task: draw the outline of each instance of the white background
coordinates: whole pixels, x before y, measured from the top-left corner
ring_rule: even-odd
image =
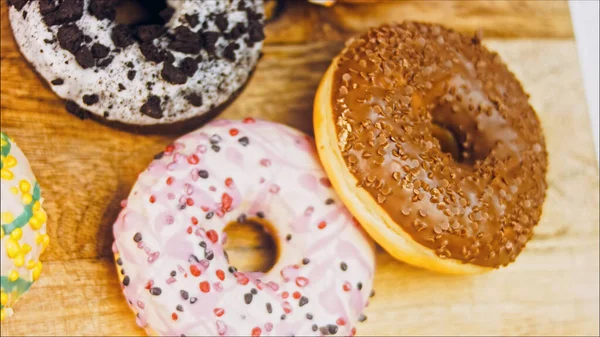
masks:
[[[570,0],[569,2],[571,13],[577,44],[581,70],[584,82],[588,109],[590,116],[590,122],[594,135],[594,140],[596,151],[596,159],[600,158],[599,151],[599,56],[599,6],[600,2],[597,0]]]

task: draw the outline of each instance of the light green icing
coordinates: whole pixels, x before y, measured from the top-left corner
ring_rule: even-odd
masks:
[[[12,282],[5,276],[0,276],[0,284],[3,292],[8,294],[13,292],[16,293],[17,297],[21,296],[24,293],[30,288],[34,281],[28,281],[21,278],[18,278],[16,281]],[[1,309],[5,308],[3,304],[0,308]]]
[[[0,132],[0,138],[6,142],[6,145],[1,147],[0,150],[1,156],[4,157],[5,157],[10,153],[11,147],[12,146],[9,138],[4,132]],[[3,167],[3,161],[0,161],[0,169],[4,168]]]
[[[10,223],[2,225],[3,231],[4,229],[5,234],[9,234],[17,228],[21,228],[27,224],[33,215],[33,206],[40,198],[40,189],[39,184],[35,181],[31,203],[25,205],[24,210],[19,216]]]

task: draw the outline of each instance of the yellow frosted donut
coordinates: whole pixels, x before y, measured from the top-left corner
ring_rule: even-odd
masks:
[[[16,143],[4,133],[0,132],[1,159],[0,164],[0,186],[2,198],[0,199],[1,247],[0,251],[2,261],[0,269],[1,301],[0,317],[2,321],[12,314],[12,305],[29,289],[33,282],[39,278],[42,268],[39,258],[49,242],[49,238],[46,232],[46,214],[42,207],[43,200],[40,194],[40,188],[27,159]]]

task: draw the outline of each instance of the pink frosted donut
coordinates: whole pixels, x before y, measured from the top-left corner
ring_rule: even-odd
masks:
[[[167,147],[138,178],[114,226],[115,243],[114,250],[124,293],[137,317],[137,322],[150,334],[184,336],[248,335],[257,336],[324,335],[352,335],[372,292],[374,257],[372,245],[334,192],[318,160],[313,140],[300,132],[279,124],[247,118],[243,121],[217,120],[179,139]],[[238,271],[230,265],[223,245],[226,240],[224,229],[229,222],[254,218],[264,218],[274,229],[273,237],[279,244],[279,259],[267,273]]]

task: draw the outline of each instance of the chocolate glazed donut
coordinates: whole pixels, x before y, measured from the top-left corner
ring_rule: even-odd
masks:
[[[321,158],[334,186],[369,233],[395,257],[425,268],[454,273],[476,273],[507,265],[514,261],[532,235],[533,227],[539,222],[546,189],[547,153],[540,123],[520,83],[502,62],[499,56],[483,47],[478,36],[471,38],[437,25],[408,22],[402,24],[382,26],[350,41],[323,78],[315,103],[315,132]]]

